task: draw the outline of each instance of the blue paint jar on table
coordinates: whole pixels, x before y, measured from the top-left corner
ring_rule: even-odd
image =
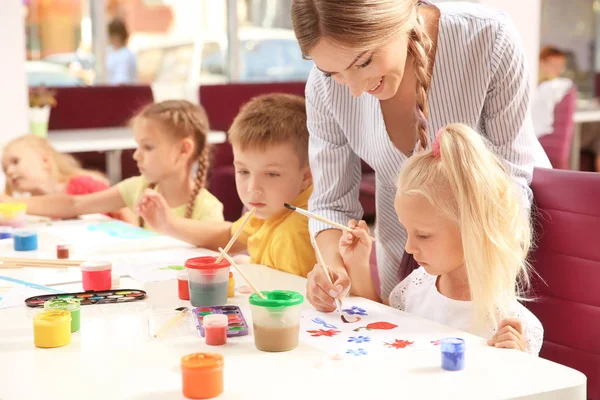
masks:
[[[30,251],[38,249],[38,237],[36,231],[22,230],[13,230],[14,246],[14,251]]]
[[[465,343],[464,339],[458,338],[446,338],[441,340],[440,346],[441,350],[442,365],[442,369],[450,371],[458,371],[464,369],[465,357]]]

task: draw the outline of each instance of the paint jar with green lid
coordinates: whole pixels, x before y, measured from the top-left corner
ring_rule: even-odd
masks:
[[[57,298],[59,299],[54,299],[44,302],[44,310],[65,310],[71,312],[71,332],[73,333],[79,331],[80,327],[80,303],[79,299],[69,298]]]
[[[255,293],[250,296],[249,300],[251,307],[255,345],[258,350],[272,352],[279,352],[292,350],[297,347],[299,339],[299,327],[302,305],[305,299],[299,292],[280,290],[274,291],[262,291],[264,298],[262,298]]]

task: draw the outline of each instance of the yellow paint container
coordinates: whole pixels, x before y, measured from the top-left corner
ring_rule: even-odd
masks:
[[[71,313],[66,310],[56,310],[54,309],[41,312],[35,316],[33,321],[34,329],[34,343],[36,347],[45,348],[51,348],[64,346],[70,343],[71,339]]]

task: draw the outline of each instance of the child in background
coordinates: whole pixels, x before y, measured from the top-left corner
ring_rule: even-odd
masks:
[[[312,191],[312,179],[308,163],[308,131],[306,125],[305,103],[302,97],[283,94],[272,94],[256,97],[243,106],[229,130],[229,139],[233,149],[237,191],[246,209],[255,208],[255,213],[246,225],[232,248],[232,252],[248,250],[251,263],[265,265],[280,270],[305,277],[316,262],[309,235],[307,218],[284,207],[284,202],[305,208]],[[225,246],[240,226],[245,216],[236,222],[211,223],[191,221],[178,218],[168,211],[165,200],[156,193],[148,191],[139,203],[139,212],[155,230],[202,247],[214,250]]]
[[[65,194],[40,196],[18,200],[27,204],[27,213],[58,218],[70,218],[85,214],[110,212],[127,206],[133,213],[139,196],[148,188],[155,190],[163,195],[167,205],[171,208],[174,215],[198,220],[213,221],[223,221],[222,204],[210,193],[204,187],[208,163],[208,122],[203,109],[186,101],[171,100],[146,106],[133,118],[132,123],[135,139],[139,146],[133,156],[142,175],[130,178],[104,191],[91,194],[70,196]],[[197,165],[196,175],[192,178],[191,173],[193,165]],[[141,217],[137,222],[141,227],[146,227]],[[3,201],[12,201],[7,197]]]
[[[489,339],[488,344],[496,347],[517,349],[537,355],[542,345],[543,329],[538,319],[518,301],[522,299],[529,282],[529,267],[526,259],[531,243],[531,230],[530,221],[517,189],[500,162],[486,146],[481,135],[464,125],[454,124],[441,130],[431,150],[418,153],[409,159],[401,170],[395,202],[395,207],[400,221],[407,231],[406,251],[414,256],[420,267],[414,271],[391,292],[388,302],[391,306]],[[369,258],[372,243],[365,222],[349,221],[354,233],[342,234],[339,245],[344,262],[348,267],[354,294],[378,300],[370,275]],[[330,287],[323,284],[323,302],[329,302],[331,311],[335,308],[332,298],[326,297]]]
[[[83,169],[80,164],[73,156],[57,152],[52,146],[47,139],[30,134],[16,138],[5,145],[2,156],[2,166],[6,179],[5,193],[9,195],[27,193],[34,196],[53,194],[81,195],[106,190],[109,186],[108,181],[101,173]],[[113,217],[130,222],[134,220],[134,215],[124,208],[109,214]]]

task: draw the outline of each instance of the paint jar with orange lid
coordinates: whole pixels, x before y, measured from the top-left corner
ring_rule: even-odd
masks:
[[[71,340],[71,312],[67,310],[52,309],[41,312],[35,316],[33,321],[34,331],[34,343],[36,347],[45,348],[52,348],[64,346],[69,344]]]
[[[183,395],[188,398],[193,399],[207,399],[219,396],[223,391],[223,355],[216,353],[194,353],[182,357],[181,363],[183,386]]]

